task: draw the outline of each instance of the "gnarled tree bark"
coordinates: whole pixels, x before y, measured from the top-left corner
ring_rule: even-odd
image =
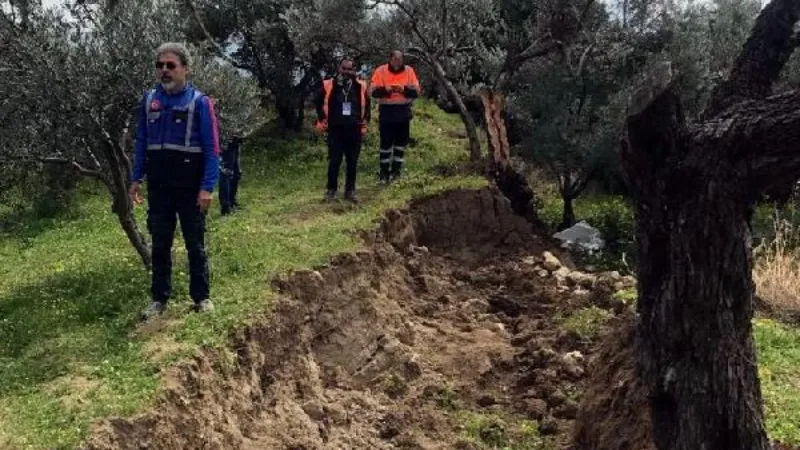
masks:
[[[672,72],[668,65],[657,67],[652,78],[634,95],[627,121],[627,137],[622,150],[623,165],[636,199],[639,254],[639,288],[637,347],[639,375],[649,390],[655,443],[660,450],[765,450],[770,448],[763,423],[762,403],[751,324],[753,313],[750,219],[753,205],[763,190],[795,178],[800,166],[800,91],[769,97],[773,83],[794,47],[791,39],[800,8],[800,0],[773,0],[761,13],[727,80],[715,89],[707,107],[697,123],[687,123],[672,85]]]

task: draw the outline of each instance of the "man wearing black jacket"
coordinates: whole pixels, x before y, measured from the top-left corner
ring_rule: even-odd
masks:
[[[362,139],[370,119],[370,103],[366,83],[358,79],[353,60],[349,58],[343,58],[339,65],[337,77],[324,80],[322,88],[317,97],[316,102],[318,119],[316,125],[317,129],[326,133],[329,153],[329,164],[327,188],[325,198],[328,202],[335,200],[338,189],[338,177],[342,159],[346,161],[345,199],[354,203],[358,202],[355,189],[357,166],[362,144]]]

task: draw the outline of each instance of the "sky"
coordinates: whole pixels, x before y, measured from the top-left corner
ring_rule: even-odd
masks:
[[[42,3],[45,8],[47,8],[58,5],[63,4],[63,0],[43,0]]]

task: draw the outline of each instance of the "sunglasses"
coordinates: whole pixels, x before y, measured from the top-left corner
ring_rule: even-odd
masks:
[[[162,69],[165,67],[169,70],[174,70],[177,66],[177,64],[171,61],[165,62],[158,61],[155,64],[156,69]]]

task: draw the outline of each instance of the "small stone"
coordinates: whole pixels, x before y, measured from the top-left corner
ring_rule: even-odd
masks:
[[[560,281],[565,281],[570,274],[570,270],[569,269],[565,267],[561,267],[554,272],[554,276]]]
[[[582,354],[577,351],[573,351],[562,356],[562,368],[565,373],[574,378],[578,378],[582,377],[584,373],[583,364],[584,358]]]
[[[619,272],[617,271],[613,271],[609,273],[609,277],[613,280],[616,281],[620,281],[622,278]]]
[[[573,295],[578,296],[587,296],[592,292],[588,290],[581,287],[579,287],[573,291]]]
[[[325,413],[323,407],[318,403],[314,401],[309,401],[302,406],[303,410],[312,420],[317,421],[322,421],[325,417]]]
[[[505,331],[505,326],[501,323],[495,323],[494,326],[495,330],[500,333],[504,333],[506,330]]]
[[[541,269],[543,270],[539,270],[537,273],[539,277],[544,278],[548,277],[549,273],[547,270]]]
[[[488,302],[483,299],[477,298],[469,298],[464,304],[463,309],[470,312],[477,313],[486,313],[489,308]]]
[[[536,266],[537,262],[537,259],[533,256],[529,256],[522,259],[522,263],[531,266]]]
[[[544,261],[543,264],[544,268],[550,271],[555,271],[562,267],[561,263],[550,251],[545,251],[543,254]]]

